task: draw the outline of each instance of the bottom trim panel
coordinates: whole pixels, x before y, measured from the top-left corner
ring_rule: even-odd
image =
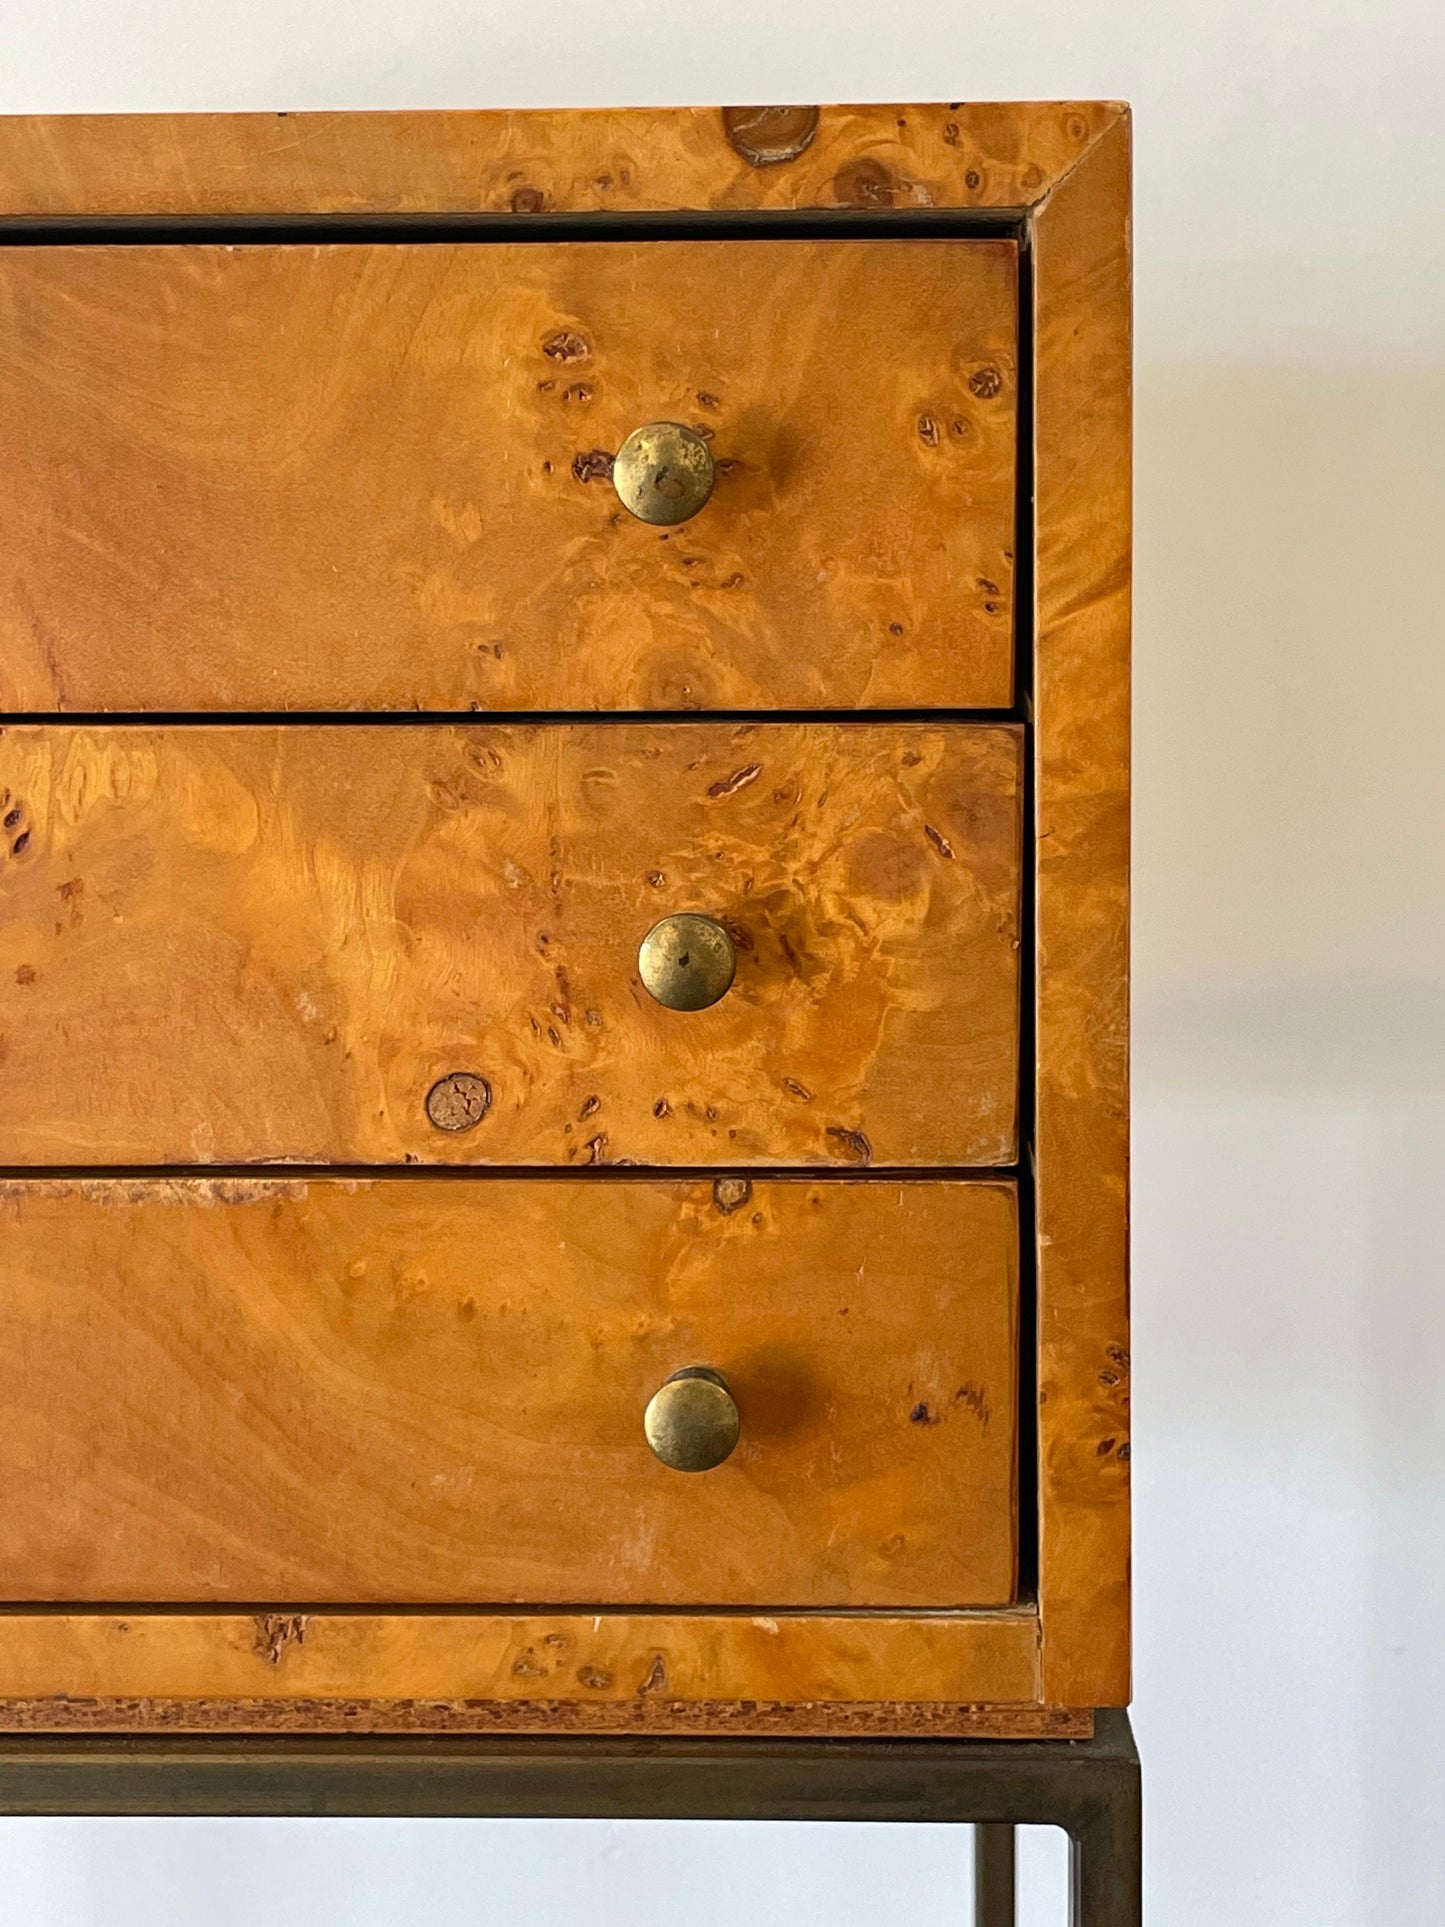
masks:
[[[0,1729],[422,1731],[729,1731],[998,1733],[1005,1712],[1018,1734],[1039,1734],[1038,1675],[1038,1621],[1031,1610],[949,1615],[538,1614],[317,1612],[81,1614],[13,1609],[0,1613]]]

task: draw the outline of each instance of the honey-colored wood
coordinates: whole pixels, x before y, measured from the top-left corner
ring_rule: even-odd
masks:
[[[1013,1189],[994,1183],[518,1180],[11,1183],[1,1189],[0,1598],[12,1601],[275,1601],[979,1608],[1014,1595],[1017,1227]],[[673,1371],[701,1363],[722,1372],[741,1414],[741,1439],[727,1462],[693,1477],[660,1464],[643,1438],[646,1402]]]
[[[1036,1142],[1027,1148],[1038,1174],[1039,1605],[971,1614],[668,1612],[316,1612],[294,1596],[242,1613],[0,1611],[0,1725],[110,1730],[719,1730],[773,1732],[1084,1732],[1087,1706],[1128,1698],[1125,918],[1128,587],[1128,121],[1117,105],[1058,103],[576,114],[209,116],[0,120],[0,220],[458,216],[464,225],[442,245],[560,216],[700,214],[723,235],[734,217],[836,210],[886,221],[891,210],[1000,211],[1025,220],[1032,263],[1035,421],[1035,744],[1038,932]],[[357,913],[305,918],[296,951],[324,957],[345,930],[395,977],[410,954],[391,892],[366,894],[334,855],[360,844],[333,832],[309,857],[328,905],[352,887]],[[83,1052],[115,1001],[99,972],[72,999],[63,1048]],[[11,890],[36,834],[27,804],[7,799],[0,891]],[[0,1027],[9,1051],[29,1049],[21,996],[39,983],[0,968]],[[280,936],[254,950],[260,894],[233,972],[249,996],[264,978],[253,959],[291,955]],[[126,889],[153,888],[144,880],[176,845],[150,834],[128,843]],[[913,1070],[927,1112],[969,1087],[932,1056]],[[96,896],[58,888],[47,929],[113,914]],[[27,635],[20,656],[43,705],[74,700],[54,688]],[[546,1680],[529,1675],[527,1653],[578,1627]],[[215,1053],[196,1068],[234,1108],[237,1072]],[[195,1025],[181,1019],[170,1042],[181,1058],[172,1096],[184,1100]],[[80,1111],[93,1157],[107,1157],[100,1091]],[[473,1160],[472,1134],[409,1154]],[[385,1109],[385,1074],[371,1069],[356,1108]],[[774,867],[793,882],[819,870],[817,849]],[[592,1133],[585,1155],[628,1158],[632,1151]],[[156,1001],[167,1023],[189,1007],[182,991]],[[155,982],[184,947],[155,943]],[[249,1035],[289,1038],[292,1019],[282,1015]],[[300,1089],[316,1088],[304,1051],[289,1073]],[[427,870],[429,905],[455,887]],[[672,1699],[648,1686],[660,1656]],[[192,1146],[201,1109],[181,1106]],[[595,1660],[607,1689],[575,1675]],[[916,1020],[904,993],[892,1025]],[[541,998],[518,1003],[544,1025]],[[853,897],[839,884],[838,927]],[[186,864],[192,892],[206,865]]]
[[[939,210],[1024,210],[1042,199],[1120,116],[1121,107],[1108,102],[962,103],[806,107],[357,113],[0,116],[0,215],[22,219],[298,215],[309,216],[632,214],[680,211]]]
[[[28,247],[0,249],[0,702],[9,711],[650,709],[1007,706],[1011,703],[1017,294],[1013,241],[914,240],[225,247]],[[718,469],[712,498],[692,522],[652,529],[625,511],[610,481],[611,458],[631,430],[654,418],[683,420],[708,436]]]
[[[688,725],[11,727],[0,740],[6,842],[0,850],[0,1164],[304,1163],[988,1165],[1015,1156],[1021,733],[1008,725]],[[725,922],[739,951],[735,986],[710,1010],[678,1013],[653,1002],[637,979],[637,946],[658,916],[697,909]],[[437,1128],[427,1095],[454,1072],[482,1078],[491,1103],[472,1129]]]
[[[854,1722],[864,1731],[966,1732],[987,1704],[1020,1735],[1037,1731],[1037,1621],[1031,1613],[869,1615],[693,1613],[503,1614],[483,1610],[463,1613],[0,1613],[0,1728],[138,1726],[200,1730],[301,1725],[333,1730],[690,1730],[717,1724],[728,1730],[825,1731]],[[892,1729],[883,1725],[882,1705],[900,1701]]]
[[[1044,1698],[1071,1705],[1123,1704],[1129,1697],[1128,1006],[1130,419],[1129,141],[1127,120],[1119,121],[1050,199],[1035,220],[1036,459],[1037,1083],[1036,1138],[1040,1426],[1039,1523]]]

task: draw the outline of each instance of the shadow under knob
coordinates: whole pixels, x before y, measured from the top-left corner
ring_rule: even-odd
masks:
[[[628,436],[614,458],[612,478],[618,496],[628,511],[645,523],[670,526],[688,520],[707,503],[713,488],[716,470],[706,442],[698,433],[677,422],[663,421],[643,425]]]
[[[690,1367],[673,1374],[649,1401],[644,1417],[644,1431],[650,1449],[663,1464],[682,1472],[701,1472],[715,1468],[728,1458],[738,1441],[740,1426],[738,1409],[722,1376],[708,1367]]]

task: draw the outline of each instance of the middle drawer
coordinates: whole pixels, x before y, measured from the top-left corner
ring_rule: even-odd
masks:
[[[1022,741],[1010,725],[691,724],[19,726],[0,739],[7,839],[0,851],[0,975],[13,1016],[0,1072],[0,1162],[15,1165],[305,1163],[1002,1165],[1016,1157]],[[639,944],[662,918],[701,913],[726,930],[737,958],[732,988],[708,1009],[678,1011],[653,1000],[639,974]]]

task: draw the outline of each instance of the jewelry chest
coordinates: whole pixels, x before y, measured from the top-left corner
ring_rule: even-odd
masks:
[[[0,120],[0,1224],[0,1727],[12,1730],[729,1733],[1077,1737],[1128,1694],[1127,965],[1129,465],[1128,117],[1112,104]]]

